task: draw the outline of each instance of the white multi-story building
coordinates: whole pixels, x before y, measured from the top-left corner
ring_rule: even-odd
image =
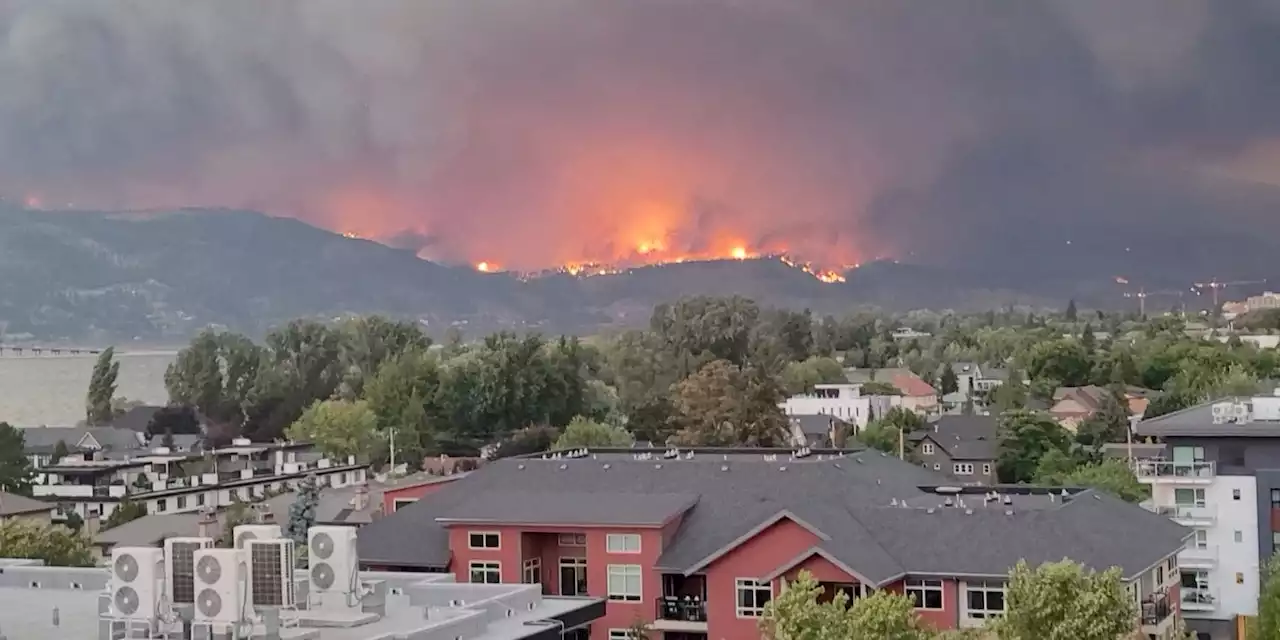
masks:
[[[835,417],[860,429],[866,426],[871,419],[882,416],[892,408],[901,405],[901,396],[865,395],[861,392],[862,384],[854,383],[816,384],[813,392],[790,397],[781,405],[787,416],[822,415]]]
[[[149,514],[181,513],[228,506],[236,502],[247,502],[294,488],[305,477],[314,475],[321,486],[340,487],[361,483],[367,479],[367,464],[359,463],[352,457],[345,460],[332,460],[312,451],[311,445],[300,443],[254,444],[239,438],[231,446],[198,454],[177,454],[163,447],[127,453],[116,458],[107,458],[94,449],[75,453],[37,469],[32,490],[34,498],[57,503],[56,520],[74,514],[86,520],[95,515],[106,519],[125,500],[145,506]]]
[[[1280,548],[1280,457],[1280,394],[1249,398],[1232,398],[1195,407],[1138,423],[1137,435],[1160,437],[1166,444],[1166,453],[1160,460],[1138,460],[1134,467],[1140,481],[1151,486],[1153,496],[1147,506],[1194,530],[1185,550],[1179,554],[1179,603],[1188,626],[1204,638],[1220,640],[1238,639],[1243,617],[1256,615],[1262,563]]]

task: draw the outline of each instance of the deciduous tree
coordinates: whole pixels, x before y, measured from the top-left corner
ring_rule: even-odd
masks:
[[[314,443],[320,451],[331,458],[344,459],[349,456],[367,458],[372,451],[376,438],[377,418],[365,401],[326,400],[314,402],[290,428],[288,434],[291,439]]]
[[[921,623],[910,598],[883,590],[878,590],[851,602],[843,592],[838,592],[830,602],[820,603],[817,597],[824,591],[808,571],[802,571],[796,580],[788,584],[786,590],[767,605],[760,626],[762,637],[768,640],[847,640],[855,638],[874,638],[878,640],[928,640],[934,637],[933,631]]]
[[[1092,572],[1069,560],[1056,563],[1047,563],[1033,569],[1023,560],[1011,571],[1006,590],[1006,615],[994,624],[1000,640],[1115,640],[1133,631],[1137,617],[1135,605],[1123,587],[1121,569],[1115,568],[1102,572]]]
[[[1260,592],[1258,600],[1258,614],[1250,621],[1249,632],[1246,638],[1259,639],[1280,638],[1280,556],[1273,556],[1264,564],[1261,576]]]
[[[998,474],[1001,481],[1009,483],[1031,482],[1043,456],[1051,450],[1069,452],[1071,443],[1069,434],[1057,423],[1045,415],[1024,410],[1005,413],[999,420],[999,445]]]
[[[101,526],[102,530],[110,529],[147,515],[147,510],[145,505],[134,501],[127,497],[115,506],[116,507],[103,522]]]
[[[791,362],[786,365],[782,374],[782,380],[787,392],[792,395],[796,395],[811,392],[816,384],[842,383],[847,381],[842,365],[834,359],[827,357],[815,356],[799,362]]]
[[[108,347],[100,355],[95,364],[91,377],[86,397],[86,420],[89,425],[100,425],[110,423],[114,416],[112,409],[112,401],[115,396],[120,363],[115,360],[114,347]]]
[[[91,541],[86,537],[61,526],[41,525],[32,521],[10,520],[0,523],[0,557],[40,559],[48,566],[73,567],[89,567],[95,565]]]
[[[580,416],[572,420],[552,447],[557,450],[565,450],[586,447],[630,447],[634,441],[633,437],[623,428],[591,421]]]
[[[707,364],[693,375],[675,386],[673,423],[676,431],[675,442],[688,446],[781,446],[787,442],[787,425],[785,416],[777,405],[782,399],[781,387],[758,372],[744,371],[726,360],[718,360]]]
[[[0,422],[0,490],[22,495],[30,495],[33,476],[32,464],[25,453],[25,438],[21,429],[12,426],[5,422]]]

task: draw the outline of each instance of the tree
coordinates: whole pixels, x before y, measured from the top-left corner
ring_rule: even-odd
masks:
[[[86,398],[86,420],[89,425],[100,425],[110,423],[114,417],[112,403],[117,387],[117,381],[120,363],[114,359],[114,347],[108,347],[100,355],[95,364],[91,377]]]
[[[124,498],[108,516],[100,528],[104,531],[121,525],[147,515],[147,510],[145,504],[138,503],[128,498]]]
[[[251,504],[236,500],[225,511],[221,532],[216,542],[217,547],[230,548],[234,547],[234,529],[241,525],[257,523],[257,516]]]
[[[440,366],[438,358],[426,351],[409,349],[382,363],[373,377],[364,383],[364,397],[377,419],[378,429],[385,434],[394,429],[398,460],[419,460],[437,448],[435,434],[430,425],[428,403],[434,404],[440,381]]]
[[[0,422],[0,491],[6,491],[12,493],[30,496],[33,473],[30,461],[25,454],[25,438],[21,429],[12,426],[5,422]]]
[[[1023,560],[1011,571],[1006,590],[1006,612],[1004,618],[996,621],[994,625],[1000,640],[1115,640],[1132,632],[1137,614],[1135,605],[1123,586],[1121,569],[1113,568],[1100,573],[1086,570],[1079,564],[1065,560],[1057,563],[1047,563],[1033,569]]]
[[[998,414],[1026,407],[1029,391],[1022,378],[1018,372],[1011,370],[1008,379],[993,390],[991,394],[991,402],[994,406]]]
[[[628,640],[653,640],[651,626],[638,616],[627,629],[627,636]]]
[[[1097,349],[1097,340],[1091,323],[1086,323],[1081,336],[1081,343],[1087,352],[1092,353]]]
[[[354,399],[362,396],[365,382],[374,376],[384,363],[396,356],[407,351],[426,351],[431,345],[431,341],[416,323],[395,321],[377,315],[357,318],[346,323],[341,327],[341,356],[343,367],[343,397]]]
[[[288,538],[293,539],[297,547],[305,547],[308,543],[307,535],[310,528],[315,523],[316,511],[319,499],[319,491],[315,476],[309,474],[299,484],[295,500],[290,507],[289,516],[285,534]]]
[[[147,436],[153,438],[160,435],[168,434],[201,435],[201,423],[194,407],[187,405],[168,405],[157,410],[150,419],[146,428]]]
[[[951,363],[949,362],[945,364],[939,379],[940,392],[944,395],[957,392],[959,390],[958,377]]]
[[[1128,403],[1118,390],[1109,390],[1102,399],[1098,409],[1077,428],[1076,441],[1096,452],[1104,443],[1125,442],[1130,428]]]
[[[1078,318],[1078,312],[1076,303],[1074,299],[1070,299],[1064,315],[1065,320],[1069,322],[1076,322]]]
[[[0,523],[0,556],[14,558],[25,558],[42,560],[47,566],[72,567],[90,567],[94,565],[92,543],[88,538],[65,527],[54,525],[41,525],[32,521],[18,520],[11,520]]]
[[[927,640],[933,637],[932,631],[922,624],[914,609],[914,603],[910,598],[882,590],[878,590],[851,602],[843,592],[838,592],[830,602],[821,603],[817,600],[823,589],[808,571],[801,571],[796,580],[788,584],[786,590],[767,604],[760,624],[761,636],[766,640],[847,640],[853,638],[874,638],[878,640]]]
[[[56,465],[64,458],[69,454],[69,449],[65,441],[60,439],[56,443],[50,458],[50,465]]]
[[[1273,556],[1264,564],[1262,572],[1257,616],[1250,620],[1247,638],[1280,638],[1280,556]]]
[[[314,402],[287,431],[291,440],[311,442],[324,454],[335,459],[345,459],[349,456],[367,458],[372,451],[376,438],[377,418],[366,401],[327,400]]]
[[[789,394],[796,395],[811,392],[817,384],[842,383],[847,382],[844,370],[840,363],[829,357],[814,356],[800,362],[791,362],[786,365],[782,374],[783,384]]]
[[[788,441],[787,421],[778,405],[783,398],[780,386],[757,371],[744,371],[726,360],[717,360],[705,365],[694,374],[674,387],[675,414],[672,419],[676,431],[674,442],[688,446],[780,446]]]
[[[1029,352],[1027,363],[1027,373],[1032,380],[1044,379],[1057,381],[1059,385],[1072,386],[1082,386],[1088,383],[1092,369],[1091,355],[1079,341],[1068,338],[1036,343]]]
[[[586,447],[628,447],[632,445],[634,440],[626,430],[619,427],[594,422],[580,416],[573,419],[552,447],[557,450],[565,450]]]
[[[872,381],[862,384],[860,391],[862,395],[875,396],[898,396],[902,395],[901,391],[891,383],[879,381]]]
[[[900,407],[893,407],[880,418],[869,422],[867,426],[862,429],[858,436],[859,440],[868,446],[894,455],[898,454],[906,436],[911,433],[924,427],[924,419],[918,414],[911,410]]]
[[[1042,414],[1021,410],[1004,414],[999,420],[999,442],[998,475],[1001,482],[1012,483],[1031,482],[1042,457],[1053,449],[1069,452],[1071,442],[1069,434],[1056,422]]]
[[[1110,459],[1079,465],[1065,454],[1057,450],[1051,450],[1042,457],[1035,475],[1035,483],[1041,485],[1091,488],[1106,492],[1128,502],[1138,503],[1150,497],[1149,486],[1139,483],[1132,469],[1124,460]]]
[[[169,430],[166,430],[161,439],[161,446],[170,450],[171,452],[176,449],[173,431]]]

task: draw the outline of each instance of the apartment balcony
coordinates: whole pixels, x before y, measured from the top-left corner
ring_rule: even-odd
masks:
[[[1149,500],[1140,504],[1145,509],[1169,518],[1182,525],[1192,527],[1210,527],[1216,525],[1217,515],[1217,508],[1203,505],[1154,505]]]
[[[1171,600],[1168,590],[1149,595],[1141,601],[1139,610],[1141,618],[1141,630],[1143,634],[1159,637],[1163,636],[1171,626],[1178,609],[1175,602]]]
[[[707,628],[707,610],[705,601],[688,597],[667,596],[658,598],[656,602],[656,617],[652,627],[659,631],[686,632],[705,632]]]
[[[1201,547],[1188,547],[1179,552],[1178,557],[1179,566],[1191,569],[1213,569],[1218,563],[1218,547],[1211,545]]]
[[[1211,588],[1207,587],[1184,587],[1181,587],[1181,610],[1189,612],[1210,612],[1216,610],[1216,599],[1215,594]]]
[[[1155,483],[1201,485],[1211,484],[1216,476],[1216,463],[1211,461],[1183,462],[1148,460],[1139,460],[1134,463],[1135,474],[1140,482],[1150,484]]]
[[[35,485],[31,486],[33,498],[58,498],[71,499],[80,498],[84,499],[101,498],[120,498],[126,496],[127,488],[123,485],[111,485],[107,486],[99,485],[54,484],[50,485]]]

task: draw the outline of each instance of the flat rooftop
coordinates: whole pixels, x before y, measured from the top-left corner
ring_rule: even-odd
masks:
[[[510,584],[455,584],[452,574],[361,572],[361,583],[380,585],[378,596],[365,600],[366,611],[316,607],[295,612],[281,612],[285,625],[279,632],[279,640],[379,640],[411,637],[417,640],[540,640],[560,637],[561,631],[588,624],[605,613],[603,600],[589,598],[543,597],[540,585]],[[107,627],[99,616],[103,601],[110,601],[108,569],[43,567],[30,560],[0,558],[0,635],[9,640],[47,640],[52,637],[73,640],[107,640]],[[160,623],[161,636],[178,640],[183,637],[182,622]],[[298,571],[294,579],[300,580],[299,601],[305,602],[305,571]],[[250,638],[265,638],[265,628],[257,624]],[[208,633],[196,626],[192,640],[204,640]],[[296,627],[287,621],[296,617]]]

